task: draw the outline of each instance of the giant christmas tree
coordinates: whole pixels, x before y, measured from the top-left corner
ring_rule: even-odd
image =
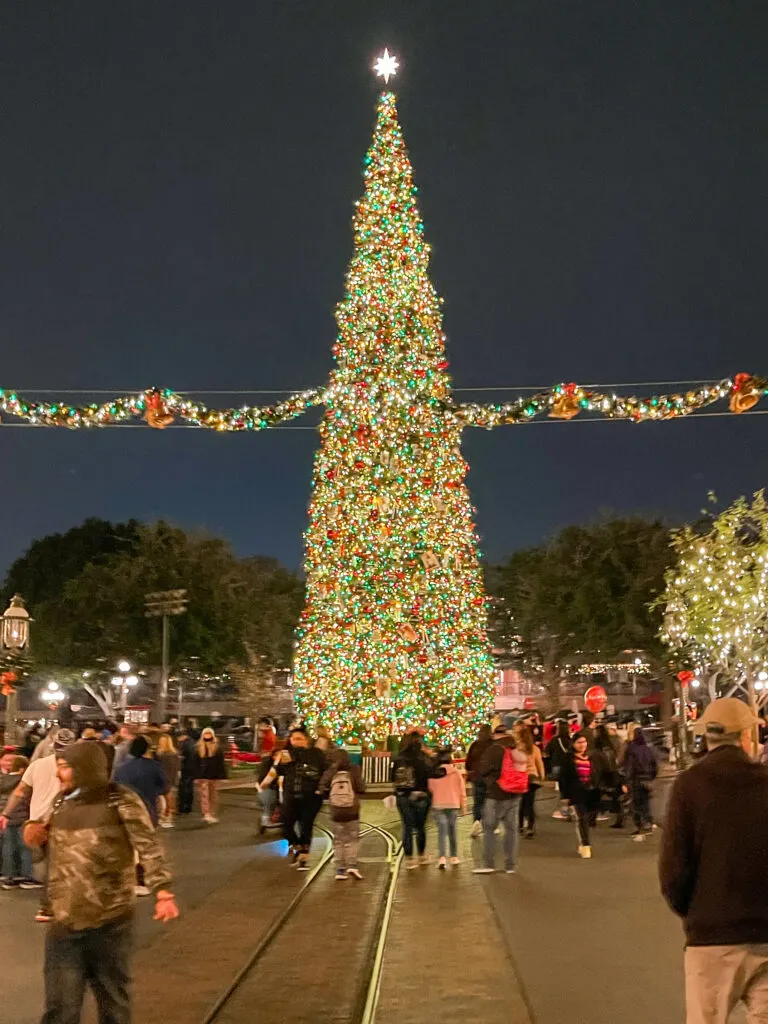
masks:
[[[450,391],[439,300],[428,277],[429,250],[417,208],[411,168],[397,117],[394,94],[385,91],[380,97],[374,138],[365,160],[365,190],[354,217],[354,253],[347,277],[346,297],[337,310],[339,333],[314,472],[306,545],[307,602],[299,627],[295,663],[298,710],[310,725],[326,724],[338,739],[371,742],[418,723],[447,742],[464,743],[489,716],[493,701],[493,669],[487,646],[485,603],[472,508],[464,479],[468,467],[460,451],[461,426],[443,405]]]

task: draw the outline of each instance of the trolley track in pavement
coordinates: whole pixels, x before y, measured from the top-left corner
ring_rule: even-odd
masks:
[[[330,830],[318,825],[315,830],[329,840],[329,846],[282,912],[277,916],[233,978],[206,1013],[199,1024],[230,1024],[251,1019],[258,1005],[258,1019],[265,1024],[291,1019],[302,1024],[320,1024],[330,1018],[350,1024],[373,1024],[380,988],[384,949],[402,857],[399,839],[389,830],[395,827],[395,821],[375,824],[362,821],[361,848],[372,854],[371,847],[378,845],[380,856],[361,858],[366,881],[335,882],[329,869],[333,857]],[[240,800],[238,806],[250,808],[250,804]]]

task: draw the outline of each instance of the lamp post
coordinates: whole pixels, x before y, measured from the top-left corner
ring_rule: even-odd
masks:
[[[20,595],[16,594],[11,600],[9,606],[3,614],[0,629],[0,644],[13,660],[17,659],[29,646],[30,625],[32,621]],[[5,721],[5,745],[14,745],[15,735],[15,720],[18,704],[18,694],[16,688],[9,683],[4,688],[6,698]]]
[[[168,695],[170,637],[169,616],[184,614],[187,610],[187,589],[181,589],[163,592],[156,592],[145,595],[146,617],[162,617],[162,660],[160,692],[156,704],[156,717],[160,725],[165,721]]]
[[[119,688],[119,706],[124,718],[127,705],[127,699],[129,688],[135,687],[139,681],[138,676],[132,673],[132,665],[126,660],[121,660],[117,666],[117,674],[112,677],[111,683],[114,687]]]

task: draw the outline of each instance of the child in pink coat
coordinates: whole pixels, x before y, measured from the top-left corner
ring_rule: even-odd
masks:
[[[462,775],[452,762],[451,749],[445,748],[439,752],[437,762],[444,772],[440,777],[431,777],[428,782],[429,790],[432,796],[432,810],[438,827],[439,870],[446,870],[446,845],[450,851],[450,863],[455,866],[460,863],[457,853],[457,817],[459,812],[466,814],[466,786]]]

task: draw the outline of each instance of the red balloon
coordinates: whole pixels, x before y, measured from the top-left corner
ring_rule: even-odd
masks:
[[[591,712],[596,714],[604,710],[608,701],[607,695],[605,689],[601,686],[592,686],[586,692],[584,696],[585,707]]]

